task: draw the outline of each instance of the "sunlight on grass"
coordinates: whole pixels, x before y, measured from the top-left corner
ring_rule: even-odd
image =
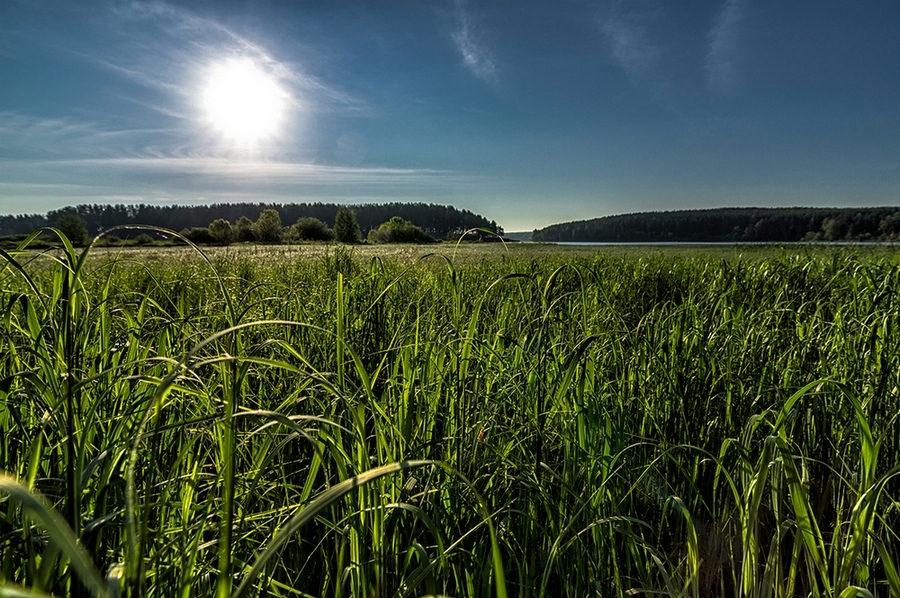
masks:
[[[195,249],[28,251],[29,238],[17,251],[0,253],[0,470],[0,595],[249,596],[272,595],[333,596],[508,595],[837,596],[898,594],[898,486],[900,355],[900,263],[890,252],[802,249],[657,251],[643,249],[562,251],[540,246],[389,248],[298,247]]]

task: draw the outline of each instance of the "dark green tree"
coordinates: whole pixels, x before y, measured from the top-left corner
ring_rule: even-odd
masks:
[[[254,231],[258,240],[264,243],[279,243],[282,239],[282,226],[280,216],[277,210],[273,209],[264,209],[254,224]]]
[[[39,214],[0,215],[0,235],[26,234],[40,227],[50,226],[62,212],[72,212],[83,219],[91,232],[129,224],[155,226],[175,230],[208,226],[213,220],[221,218],[233,223],[246,215],[251,223],[264,209],[277,209],[283,223],[294,222],[301,217],[314,217],[326,222],[333,222],[340,205],[332,203],[267,204],[257,203],[236,203],[231,204],[197,205],[184,206],[172,205],[116,204],[85,204]],[[419,203],[392,202],[381,204],[366,204],[350,206],[361,230],[367,232],[395,215],[414,223],[431,236],[442,237],[454,231],[491,226],[491,221],[485,217],[449,206]],[[137,232],[123,232],[120,236],[133,238]],[[253,241],[252,232],[244,235],[243,241]]]
[[[72,212],[64,212],[56,218],[53,226],[62,232],[74,246],[78,247],[86,245],[88,241],[88,231],[84,220],[76,214]]]
[[[237,221],[234,228],[237,240],[241,242],[252,242],[256,241],[256,236],[253,223],[247,216],[241,216]]]
[[[328,241],[333,240],[335,236],[333,231],[320,219],[312,217],[300,217],[292,226],[290,232],[291,239],[301,241]]]
[[[371,231],[368,236],[369,241],[375,243],[430,243],[436,241],[428,235],[419,227],[405,220],[398,216],[394,216],[388,221],[381,224],[378,228]]]
[[[234,241],[235,235],[234,230],[230,222],[223,218],[218,218],[209,224],[208,231],[214,242],[223,245],[227,245]]]
[[[181,234],[190,241],[196,244],[211,244],[216,242],[208,227],[193,227],[181,230]]]
[[[345,207],[339,207],[336,215],[333,229],[336,239],[341,242],[347,244],[354,244],[361,242],[361,235],[359,225],[353,212]]]
[[[825,218],[822,224],[822,229],[825,239],[831,241],[843,240],[847,227],[847,219],[841,216],[840,216]]]

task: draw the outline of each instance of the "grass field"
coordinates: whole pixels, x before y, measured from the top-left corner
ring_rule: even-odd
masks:
[[[0,574],[0,596],[425,596],[632,596],[899,596],[900,422],[900,257],[886,249],[695,248],[682,250],[557,248],[531,245],[441,246],[437,248],[249,247],[210,250],[205,256],[191,249],[3,252],[0,282]]]

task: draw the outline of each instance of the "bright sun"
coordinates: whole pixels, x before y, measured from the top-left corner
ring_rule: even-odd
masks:
[[[210,123],[225,136],[241,142],[253,142],[273,135],[277,130],[280,123],[287,95],[278,85],[275,79],[249,59],[225,61],[211,69],[203,92],[202,103]]]

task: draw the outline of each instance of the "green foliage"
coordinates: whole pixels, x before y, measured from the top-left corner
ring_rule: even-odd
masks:
[[[375,243],[431,243],[436,241],[426,234],[422,229],[403,219],[398,216],[394,216],[388,221],[383,223],[377,228],[369,232],[368,241]]]
[[[208,228],[210,236],[215,243],[222,245],[227,245],[231,243],[235,240],[235,233],[234,229],[229,221],[222,218],[220,218],[211,222]]]
[[[282,226],[280,216],[277,210],[273,209],[267,209],[262,211],[259,217],[253,226],[253,230],[258,241],[265,243],[279,243],[282,239]]]
[[[223,219],[235,223],[244,216],[253,222],[265,209],[275,209],[279,214],[282,222],[293,222],[302,217],[316,218],[324,222],[333,222],[340,205],[327,203],[266,204],[257,203],[230,203],[209,205],[136,205],[84,204],[49,212],[45,215],[35,214],[0,215],[0,236],[29,233],[41,227],[51,226],[62,212],[70,212],[83,219],[90,231],[98,231],[121,225],[154,226],[177,230],[206,226],[216,219]],[[381,204],[365,204],[350,206],[362,231],[368,231],[395,215],[415,223],[432,236],[443,237],[453,232],[476,228],[495,228],[496,224],[481,215],[444,205],[404,202],[394,202]]]
[[[103,235],[95,245],[96,246],[119,246],[124,244],[125,242],[122,238],[116,235],[110,234],[106,234],[108,235]]]
[[[257,240],[253,222],[245,216],[241,216],[237,221],[235,225],[234,230],[237,240],[241,242],[253,242]]]
[[[210,229],[206,227],[193,227],[193,228],[182,230],[181,234],[190,241],[197,244],[209,244],[217,242]]]
[[[335,238],[334,232],[323,222],[317,218],[309,217],[301,217],[292,225],[290,233],[292,239],[303,241],[329,241]]]
[[[816,241],[890,241],[900,236],[900,208],[893,207],[875,208],[724,208],[662,212],[650,212],[618,215],[595,219],[557,224],[533,232],[533,241],[628,242],[783,242]]]
[[[403,254],[369,247],[210,249],[209,255],[182,249],[78,253],[70,245],[51,253],[30,252],[31,236],[20,250],[0,252],[0,580],[1,595],[244,596],[544,595],[795,596],[888,595],[899,591],[900,418],[900,299],[900,264],[892,253],[837,251],[714,258],[665,254],[537,254],[522,246],[471,254],[469,261],[437,255],[414,261],[384,257]]]
[[[361,242],[361,235],[359,226],[353,211],[344,207],[340,207],[336,213],[333,230],[336,239],[342,243],[349,244],[355,244]]]
[[[81,217],[74,213],[69,211],[64,211],[54,220],[53,227],[58,229],[64,234],[75,247],[82,247],[89,241],[89,234],[84,221]]]

